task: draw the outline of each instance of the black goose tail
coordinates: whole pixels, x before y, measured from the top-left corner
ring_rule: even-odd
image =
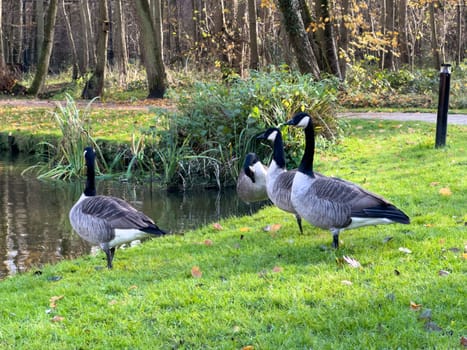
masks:
[[[358,212],[352,213],[352,216],[360,217],[377,218],[385,218],[397,223],[406,224],[410,224],[410,218],[402,211],[393,205],[379,205],[379,206],[368,208],[363,209]]]
[[[157,236],[162,236],[167,234],[167,232],[161,229],[156,225],[152,225],[142,229],[140,230],[142,231],[149,234]]]

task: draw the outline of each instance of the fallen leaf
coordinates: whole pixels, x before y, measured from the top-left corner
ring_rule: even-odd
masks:
[[[201,278],[202,276],[202,272],[199,267],[200,266],[193,266],[191,270],[191,274],[193,278]]]
[[[262,229],[265,231],[268,232],[276,232],[281,228],[281,224],[271,224],[273,225],[268,225]]]
[[[393,239],[393,237],[392,236],[388,236],[383,239],[383,243],[386,243]]]
[[[439,189],[439,194],[443,196],[451,196],[452,194],[451,190],[447,187],[446,187]]]
[[[61,316],[55,315],[57,316],[55,316],[50,320],[53,322],[61,322],[65,320],[65,318]]]
[[[129,290],[133,290],[139,288],[135,285],[131,285],[128,289]]]
[[[460,339],[460,345],[464,347],[467,347],[467,337],[463,336]]]
[[[241,229],[240,227],[240,232],[247,232],[251,229],[248,227],[242,227]]]
[[[279,266],[275,266],[272,270],[272,272],[277,273],[282,272],[283,270],[283,268]]]
[[[361,264],[356,260],[352,258],[345,256],[343,256],[344,261],[346,261],[350,266],[354,268],[358,268],[361,267]]]
[[[59,300],[63,299],[65,297],[63,296],[52,296],[50,299],[50,307],[52,308],[56,308],[57,304],[56,302]]]
[[[242,350],[254,350],[254,347],[250,345],[243,347]]]
[[[409,249],[404,247],[399,247],[399,251],[407,254],[411,254],[413,252]]]
[[[109,301],[108,305],[113,305],[117,304],[117,300],[113,299],[110,301]]]
[[[464,260],[467,260],[467,253],[463,253],[462,257],[463,257]]]
[[[448,271],[444,270],[440,270],[438,273],[439,276],[447,276],[451,273]]]
[[[430,320],[431,320],[432,316],[432,310],[430,309],[424,309],[419,316],[419,319]]]
[[[430,186],[436,186],[440,184],[440,182],[432,182],[431,181]]]
[[[410,309],[416,311],[420,310],[422,306],[422,304],[416,304],[415,302],[411,301],[410,304]]]
[[[438,326],[435,322],[430,321],[425,324],[425,329],[428,331],[436,331],[438,332],[443,330],[442,328]]]
[[[213,242],[212,240],[208,239],[207,238],[204,242],[204,245],[208,246],[212,246]]]
[[[351,286],[353,283],[351,281],[347,280],[343,280],[340,282],[344,285]]]
[[[214,229],[219,230],[223,230],[223,227],[218,223],[214,223],[213,226]]]

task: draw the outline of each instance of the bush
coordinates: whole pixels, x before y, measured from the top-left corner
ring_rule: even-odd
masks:
[[[199,82],[175,96],[178,112],[173,118],[181,143],[186,137],[190,138],[189,145],[195,154],[205,153],[220,161],[224,172],[221,176],[224,182],[231,183],[236,179],[241,161],[245,154],[251,151],[257,152],[262,160],[270,156],[270,150],[257,144],[255,136],[270,126],[278,126],[298,111],[307,111],[316,118],[325,138],[332,139],[338,138],[339,130],[334,108],[335,96],[338,84],[336,80],[328,79],[317,82],[310,75],[304,75],[284,69],[280,70],[272,69],[268,72],[252,72],[248,79],[233,79],[226,84],[222,82]]]

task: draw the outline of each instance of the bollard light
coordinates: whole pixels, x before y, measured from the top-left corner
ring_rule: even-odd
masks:
[[[446,143],[447,125],[447,119],[448,113],[449,101],[451,66],[450,64],[441,64],[440,75],[439,98],[437,117],[436,133],[435,148],[444,147]]]

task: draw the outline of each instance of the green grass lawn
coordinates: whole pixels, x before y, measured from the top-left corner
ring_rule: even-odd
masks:
[[[117,251],[113,271],[106,270],[103,253],[36,269],[0,282],[0,348],[5,349],[428,349],[460,349],[467,334],[467,203],[466,198],[467,140],[465,127],[448,126],[447,148],[433,149],[435,124],[379,122],[351,120],[348,125],[346,137],[341,143],[317,154],[316,170],[353,181],[384,196],[411,216],[412,225],[392,225],[362,228],[341,233],[341,248],[336,251],[330,248],[332,238],[329,232],[304,224],[305,235],[299,235],[294,217],[270,206],[250,217],[232,218],[180,235],[151,240],[132,248]],[[352,267],[343,257],[349,257],[359,262],[361,267]]]

